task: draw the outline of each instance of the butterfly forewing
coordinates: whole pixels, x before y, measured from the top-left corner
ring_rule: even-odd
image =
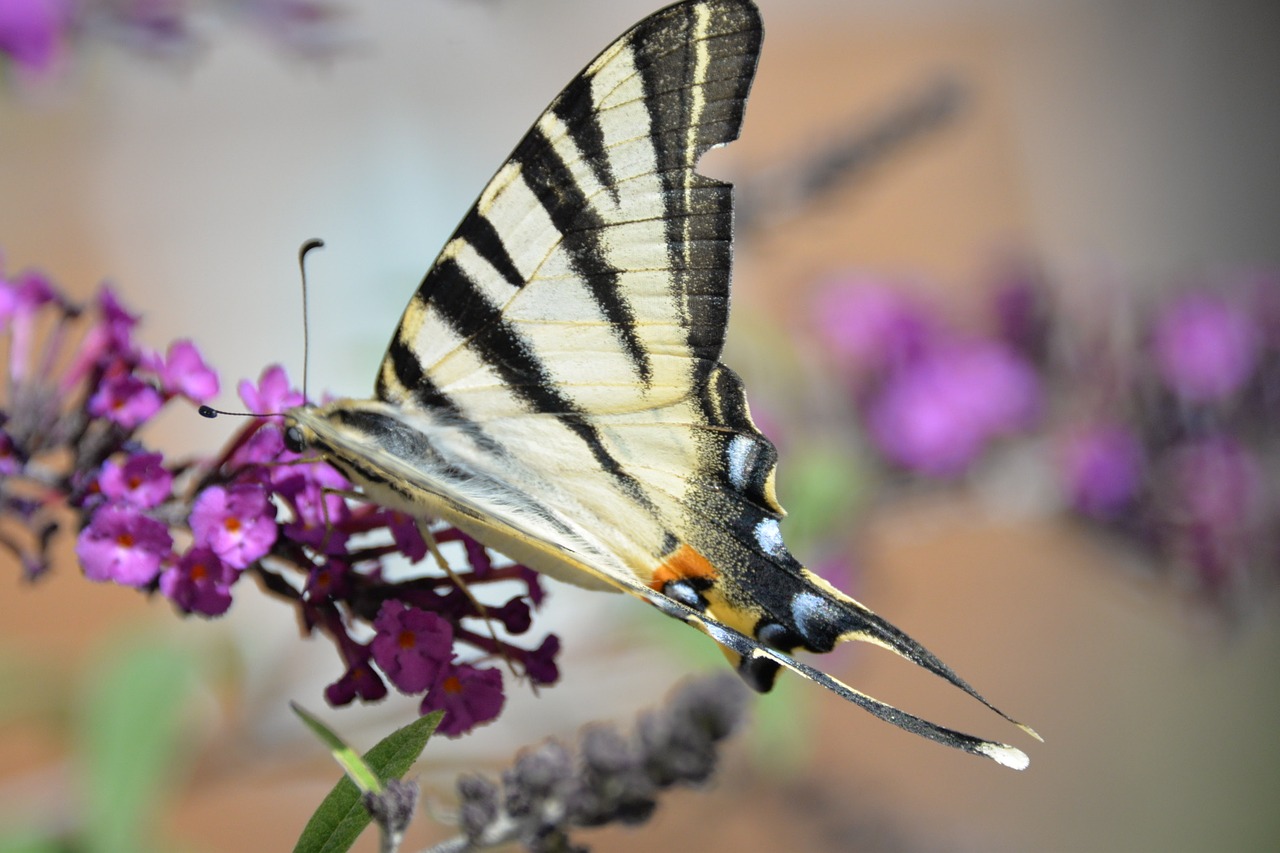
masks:
[[[464,415],[479,421],[516,413],[543,412],[562,416],[649,408],[686,397],[720,354],[727,317],[732,221],[731,188],[694,172],[702,152],[737,137],[761,39],[759,16],[752,4],[735,0],[673,5],[640,23],[592,62],[547,109],[501,168],[448,243],[409,304],[379,373],[378,396],[401,405],[435,404],[442,395]],[[419,391],[425,375],[434,387],[426,396]]]

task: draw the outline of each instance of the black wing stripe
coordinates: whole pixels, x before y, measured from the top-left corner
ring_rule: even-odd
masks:
[[[614,332],[644,385],[651,385],[652,367],[637,332],[635,315],[618,287],[619,272],[609,261],[605,239],[609,226],[590,204],[590,200],[573,176],[570,168],[540,127],[535,127],[516,150],[512,160],[521,165],[520,175],[562,237],[560,248],[568,254],[572,268],[577,274],[593,273],[588,289],[600,311],[613,326]],[[589,161],[607,159],[602,145],[593,152],[583,151]],[[594,113],[584,119],[593,123]]]
[[[524,286],[526,280],[517,268],[501,236],[491,222],[474,207],[464,219],[457,232],[507,283],[516,288]]]
[[[478,290],[455,261],[447,258],[436,265],[427,276],[433,280],[433,287],[423,289],[444,322],[476,351],[480,358],[496,372],[506,387],[535,412],[554,415],[587,446],[596,462],[613,477],[629,495],[647,504],[643,488],[611,454],[595,428],[591,426],[573,401],[561,394],[523,337],[503,319],[500,312]]]
[[[610,158],[600,155],[608,149],[600,123],[600,118],[595,109],[591,78],[586,75],[580,75],[573,80],[553,103],[550,110],[564,125],[578,152],[582,154],[598,183],[609,191],[615,202],[620,198],[616,177],[613,173]]]

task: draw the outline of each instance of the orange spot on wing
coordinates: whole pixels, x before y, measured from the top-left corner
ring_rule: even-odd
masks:
[[[687,544],[682,544],[655,569],[649,584],[650,588],[659,591],[668,583],[675,580],[693,578],[703,578],[713,581],[717,575],[717,570],[702,554]]]

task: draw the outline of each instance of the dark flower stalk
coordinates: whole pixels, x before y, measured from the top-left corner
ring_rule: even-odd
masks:
[[[535,574],[521,566],[494,567],[483,546],[451,527],[431,531],[440,543],[458,543],[465,568],[415,567],[411,577],[392,579],[391,557],[421,563],[429,550],[417,521],[379,506],[349,499],[351,485],[329,464],[303,459],[285,448],[280,425],[268,417],[251,419],[212,459],[174,460],[147,446],[139,431],[172,401],[202,404],[218,394],[219,380],[190,341],[174,342],[163,355],[145,349],[132,338],[137,321],[105,287],[91,306],[73,305],[37,272],[6,276],[0,270],[0,330],[7,340],[7,386],[0,408],[0,546],[17,557],[27,580],[35,581],[50,570],[51,545],[60,531],[74,532],[83,574],[90,580],[120,584],[165,597],[182,613],[214,618],[230,609],[238,582],[245,574],[296,608],[306,632],[318,631],[332,640],[346,670],[325,692],[331,705],[382,699],[391,685],[407,695],[422,695],[421,712],[446,711],[438,731],[455,736],[496,717],[504,704],[503,676],[495,661],[539,686],[556,682],[559,641],[553,634],[531,649],[513,640],[531,628],[530,610],[544,597]],[[241,382],[240,396],[251,411],[279,413],[304,401],[280,367],[271,367],[257,383]],[[517,581],[524,591],[490,603],[479,603],[479,590]]]
[[[572,842],[571,831],[613,823],[638,826],[653,815],[661,791],[677,786],[704,785],[716,768],[720,743],[742,723],[748,692],[736,676],[727,673],[687,683],[676,690],[665,706],[642,715],[629,738],[611,726],[598,724],[585,729],[576,748],[577,758],[561,743],[551,740],[522,751],[498,783],[476,774],[458,778],[460,836],[432,847],[429,853],[464,853],[518,841],[536,853],[566,853],[588,849]]]

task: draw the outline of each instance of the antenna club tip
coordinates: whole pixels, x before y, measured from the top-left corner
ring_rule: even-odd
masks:
[[[219,413],[214,409],[206,405],[202,405],[197,409],[200,416],[210,419],[215,419]]]

